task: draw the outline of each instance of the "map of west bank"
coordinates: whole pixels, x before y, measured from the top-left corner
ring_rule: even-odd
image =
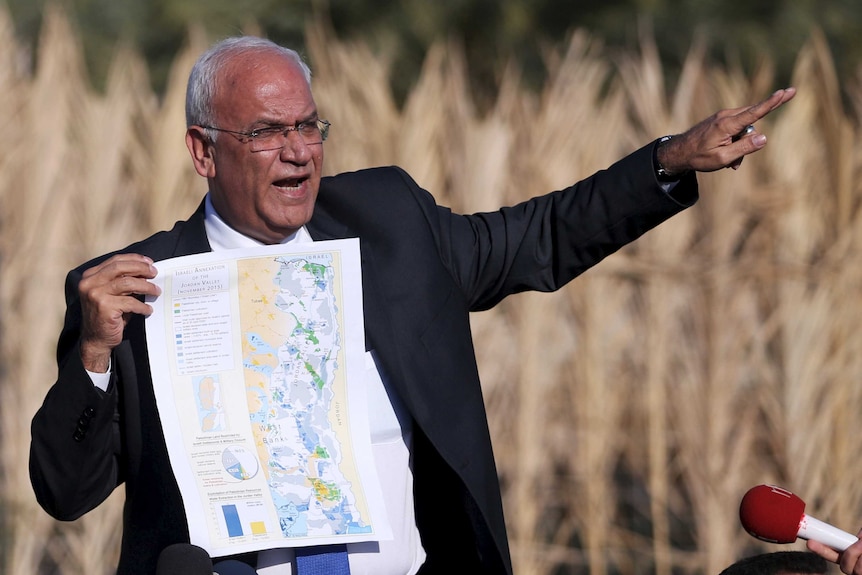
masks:
[[[367,511],[353,489],[355,473],[343,415],[346,409],[343,376],[339,367],[343,359],[339,337],[339,285],[333,272],[332,253],[295,258],[251,259],[238,262],[242,350],[249,414],[257,449],[283,533],[288,537],[368,531]]]
[[[173,471],[182,495],[192,543],[205,548],[213,557],[284,546],[389,540],[392,536],[371,449],[366,388],[366,361],[358,239],[288,246],[265,246],[179,257],[158,262],[156,282],[163,290],[147,320],[147,340],[157,404]]]

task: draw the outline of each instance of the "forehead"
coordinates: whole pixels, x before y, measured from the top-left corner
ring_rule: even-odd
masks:
[[[308,82],[302,69],[297,62],[288,56],[268,49],[241,54],[233,57],[227,62],[218,75],[214,106],[216,116],[223,121],[236,121],[248,124],[257,121],[292,123],[307,117],[317,110]]]

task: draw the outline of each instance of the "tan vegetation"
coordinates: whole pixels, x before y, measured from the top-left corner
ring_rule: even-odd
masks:
[[[738,502],[749,486],[778,482],[808,500],[808,512],[852,532],[862,525],[862,436],[856,428],[862,408],[862,241],[859,136],[843,110],[840,89],[824,40],[815,36],[798,56],[794,83],[800,92],[789,106],[757,127],[771,138],[766,150],[745,160],[741,170],[701,175],[702,202],[604,262],[557,294],[523,294],[473,319],[517,573],[716,574],[736,558],[766,549],[743,532],[737,518]],[[149,87],[146,67],[137,54],[118,48],[105,93],[96,93],[85,78],[79,42],[61,13],[49,13],[32,70],[4,12],[0,11],[0,314],[0,438],[6,575],[112,573],[120,535],[122,492],[83,519],[64,525],[50,519],[36,504],[26,475],[30,420],[55,375],[54,348],[63,313],[63,277],[73,265],[150,233],[192,213],[206,186],[192,171],[183,142],[182,100],[187,69],[208,41],[193,32],[188,50],[178,56],[168,93],[160,100]],[[665,75],[648,40],[640,51],[612,61],[582,32],[563,51],[548,54],[549,81],[540,95],[521,88],[516,70],[506,71],[495,107],[479,114],[470,98],[464,60],[457,48],[440,44],[429,54],[419,81],[402,110],[393,101],[386,64],[363,46],[343,43],[322,28],[312,27],[308,49],[319,107],[334,126],[327,147],[327,173],[389,163],[402,165],[443,202],[462,212],[489,209],[558,188],[592,173],[653,138],[682,129],[717,109],[750,103],[776,88],[768,64],[752,77],[707,65],[696,47],[671,94],[664,91]],[[848,96],[862,110],[862,91]]]

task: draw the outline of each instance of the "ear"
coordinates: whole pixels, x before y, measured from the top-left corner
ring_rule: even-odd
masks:
[[[191,126],[187,129],[186,136],[186,144],[192,159],[196,171],[201,177],[210,178],[215,176],[215,169],[214,149],[203,128],[196,126]]]

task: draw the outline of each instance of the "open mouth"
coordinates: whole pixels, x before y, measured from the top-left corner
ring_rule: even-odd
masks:
[[[274,182],[273,185],[279,188],[290,191],[291,190],[295,191],[300,189],[307,180],[309,178],[304,177],[300,178],[287,178],[279,180]]]

